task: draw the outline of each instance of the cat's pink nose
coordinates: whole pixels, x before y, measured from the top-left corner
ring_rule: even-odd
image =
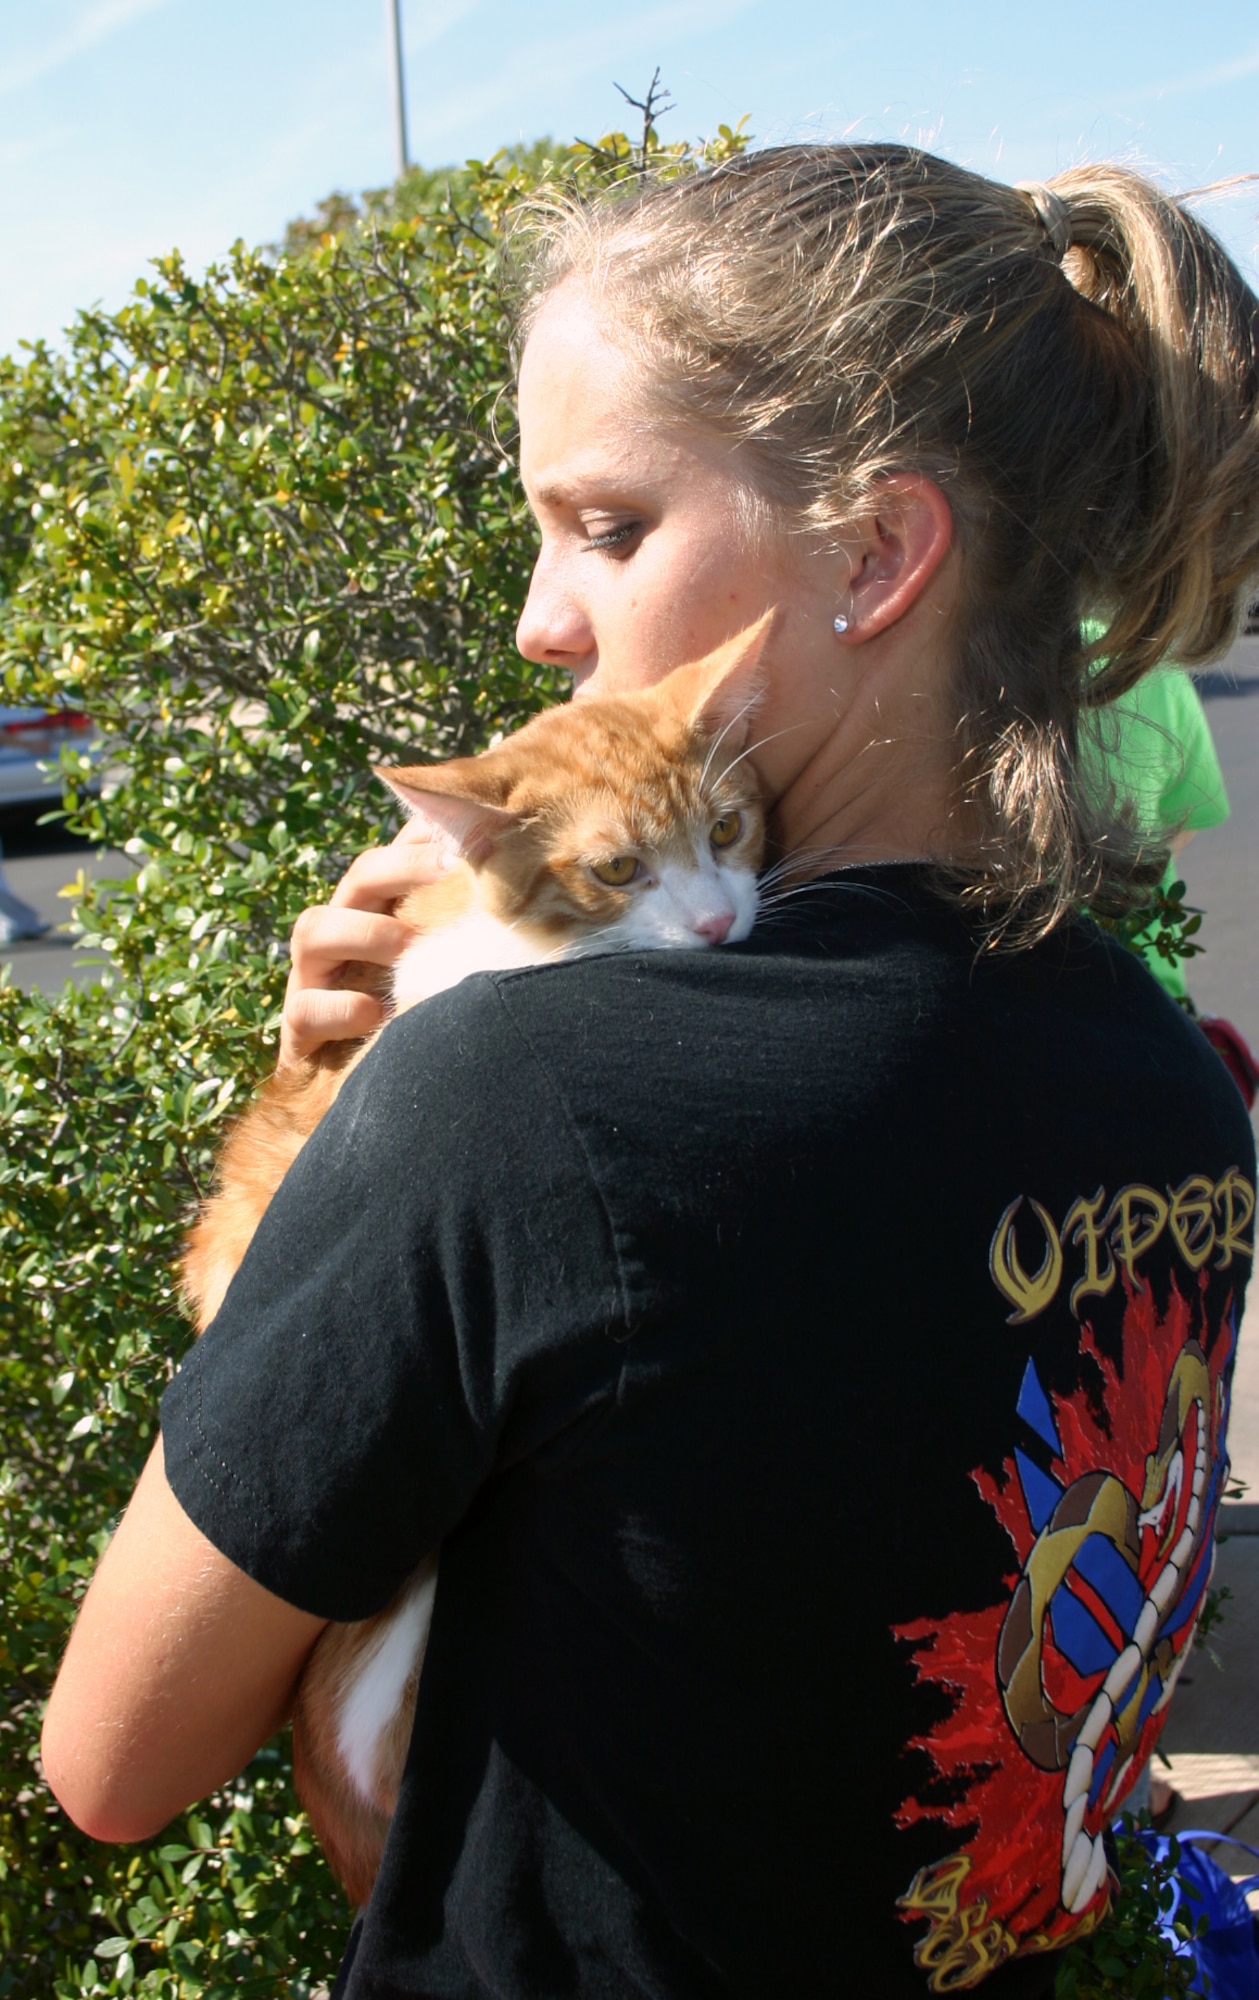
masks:
[[[724,941],[734,921],[734,912],[710,916],[695,924],[693,928],[696,934],[710,944],[717,945]]]

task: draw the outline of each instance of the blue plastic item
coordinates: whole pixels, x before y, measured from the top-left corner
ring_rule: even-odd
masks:
[[[1192,1990],[1213,2000],[1259,2000],[1259,1920],[1246,1903],[1246,1894],[1259,1888],[1259,1874],[1235,1882],[1197,1843],[1224,1844],[1237,1847],[1259,1860],[1259,1849],[1212,1830],[1192,1830],[1174,1835],[1180,1849],[1174,1880],[1177,1891],[1176,1905],[1164,1915],[1160,1928],[1179,1956],[1192,1959],[1197,1969]],[[1167,1862],[1173,1839],[1146,1829],[1135,1835],[1155,1859]],[[1205,1914],[1209,1926],[1206,1936],[1190,1944],[1175,1938],[1172,1926],[1177,1914],[1191,1927]],[[1187,1894],[1181,1884],[1189,1886],[1197,1894]]]

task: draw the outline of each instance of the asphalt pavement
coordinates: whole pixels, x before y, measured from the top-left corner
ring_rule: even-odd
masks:
[[[1206,950],[1188,966],[1189,987],[1200,1011],[1230,1018],[1259,1053],[1259,635],[1240,640],[1222,667],[1200,681],[1230,801],[1230,820],[1197,835],[1183,851],[1180,862],[1189,901],[1205,911],[1200,939]],[[1253,1285],[1240,1348],[1229,1443],[1236,1473],[1248,1483],[1250,1505],[1259,1529],[1259,1285]],[[1249,1661],[1259,1694],[1259,1623]],[[1259,1133],[1259,1106],[1253,1116]],[[1259,1564],[1259,1538],[1253,1551]]]
[[[1227,1593],[1221,1623],[1207,1646],[1199,1646],[1180,1680],[1161,1743],[1171,1767],[1162,1771],[1182,1800],[1172,1821],[1172,1829],[1213,1828],[1259,1846],[1259,1284],[1253,1283],[1239,1348],[1228,1443],[1235,1473],[1250,1489],[1243,1504],[1226,1506],[1214,1580]],[[1259,636],[1241,640],[1223,666],[1200,681],[1230,800],[1230,820],[1193,838],[1180,859],[1189,902],[1205,911],[1200,939],[1206,951],[1188,967],[1190,989],[1200,1011],[1229,1017],[1259,1051]],[[1259,1864],[1239,1850],[1220,1845],[1216,1858],[1236,1876],[1254,1872]]]
[[[1231,813],[1224,825],[1197,834],[1183,851],[1179,861],[1191,903],[1205,911],[1200,939],[1206,950],[1187,967],[1190,989],[1200,1010],[1233,1019],[1254,1049],[1259,1050],[1259,635],[1240,640],[1222,667],[1199,679],[1229,795]]]

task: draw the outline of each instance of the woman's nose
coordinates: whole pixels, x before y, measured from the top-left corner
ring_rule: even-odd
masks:
[[[553,664],[575,671],[592,654],[594,641],[589,619],[582,607],[556,577],[548,575],[541,557],[534,570],[527,599],[516,628],[516,643],[522,656],[539,663]]]

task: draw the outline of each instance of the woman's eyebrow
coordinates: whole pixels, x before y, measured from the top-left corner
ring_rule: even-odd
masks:
[[[544,469],[536,480],[526,480],[522,466],[522,480],[533,503],[560,506],[575,504],[587,495],[604,498],[611,489],[622,486],[632,479],[637,487],[647,483],[643,467],[634,464],[627,454],[621,462],[609,463],[606,454],[597,459],[575,460],[561,466]]]
[[[533,499],[539,503],[558,506],[571,505],[582,500],[587,494],[596,493],[614,482],[607,475],[599,476],[592,472],[584,474],[578,472],[547,478],[532,488]]]
[[[573,482],[569,479],[552,478],[533,487],[528,496],[532,504],[561,506],[571,501]]]

